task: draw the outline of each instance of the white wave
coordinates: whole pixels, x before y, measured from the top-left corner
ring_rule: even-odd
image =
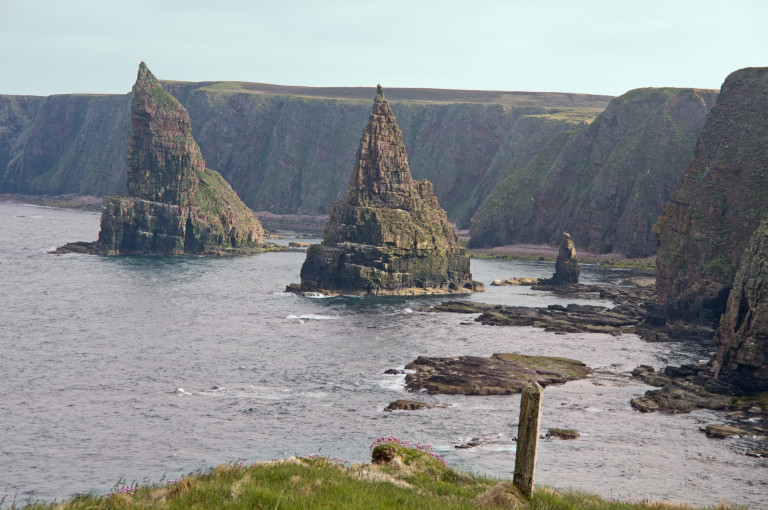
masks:
[[[184,388],[178,388],[175,390],[175,394],[180,395],[190,395],[192,394],[184,390]]]
[[[290,315],[286,317],[287,319],[296,320],[332,320],[338,318],[335,316],[328,316],[313,314],[307,314],[298,316],[294,315]]]

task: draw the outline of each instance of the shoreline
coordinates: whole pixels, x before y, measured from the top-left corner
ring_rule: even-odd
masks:
[[[0,202],[5,202],[99,212],[102,208],[102,197],[72,193],[59,195],[33,195],[6,193],[0,195]],[[516,244],[485,248],[466,249],[471,258],[482,259],[545,261],[556,261],[558,248],[544,244]],[[277,214],[267,211],[253,211],[265,229],[272,233],[283,231],[297,231],[321,235],[328,215]],[[576,250],[579,263],[591,264],[615,268],[647,270],[655,272],[655,255],[642,258],[630,258],[616,253],[598,254]],[[467,231],[458,231],[463,245],[468,240]]]

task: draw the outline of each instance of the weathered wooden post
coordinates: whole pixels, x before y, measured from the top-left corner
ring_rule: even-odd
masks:
[[[535,472],[540,425],[542,395],[543,389],[536,381],[522,391],[514,474],[514,485],[526,498],[530,498],[533,493]]]

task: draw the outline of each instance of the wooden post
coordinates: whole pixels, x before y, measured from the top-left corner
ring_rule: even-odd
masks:
[[[540,425],[542,395],[543,389],[536,381],[523,390],[521,397],[521,403],[514,474],[514,484],[524,497],[530,498],[533,493],[535,472]]]

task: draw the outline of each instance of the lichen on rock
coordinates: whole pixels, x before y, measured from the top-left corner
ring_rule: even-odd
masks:
[[[305,292],[368,294],[403,294],[468,292],[482,290],[482,284],[472,280],[467,255],[433,192],[431,182],[412,180],[401,131],[379,85],[370,117],[362,135],[346,198],[332,204],[329,219],[324,230],[322,244],[310,246],[301,271],[301,285],[289,286],[289,290]]]
[[[267,249],[263,242],[264,233],[260,223],[218,172],[206,168],[201,152],[192,136],[189,116],[186,110],[160,83],[142,61],[139,68],[131,105],[131,132],[127,154],[127,196],[104,197],[99,237],[97,243],[75,243],[59,248],[56,253],[75,251],[111,255],[136,254],[166,254],[170,255],[193,254],[220,255],[258,252]]]

